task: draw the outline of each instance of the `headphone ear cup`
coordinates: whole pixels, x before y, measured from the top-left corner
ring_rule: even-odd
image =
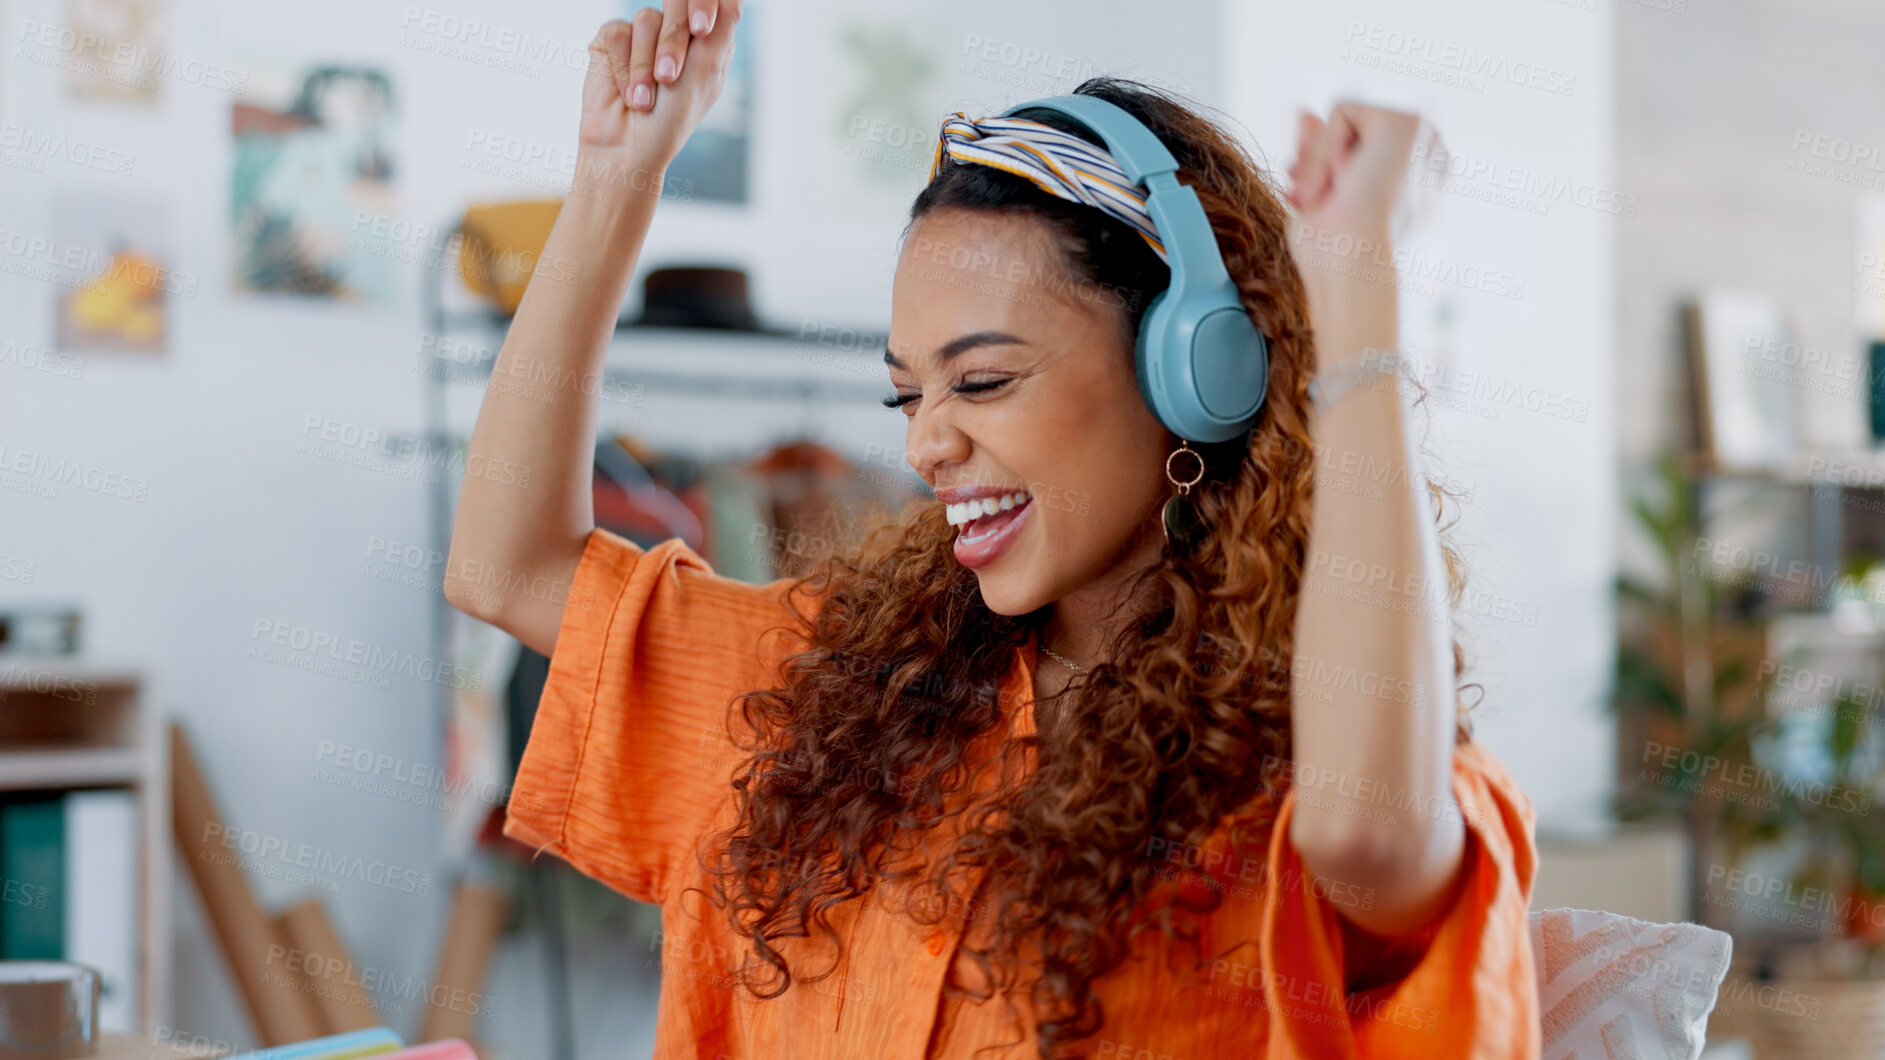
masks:
[[[1268,352],[1266,340],[1238,299],[1221,302],[1172,299],[1167,291],[1158,295],[1142,321],[1135,358],[1142,395],[1162,424],[1182,438],[1207,442],[1224,441],[1246,430],[1261,411],[1267,392]]]
[[[1267,396],[1268,342],[1234,290],[1196,294],[1168,287],[1153,297],[1141,319],[1134,351],[1135,370],[1142,397],[1161,424],[1181,438],[1206,442],[1224,441],[1245,431],[1257,420]]]
[[[1267,396],[1268,343],[1240,300],[1204,311],[1192,332],[1195,347],[1194,368],[1200,406],[1217,419],[1242,422],[1256,418]]]
[[[1164,318],[1168,315],[1171,302],[1168,288],[1153,296],[1141,317],[1136,340],[1134,355],[1135,371],[1142,398],[1158,419],[1169,429],[1173,418],[1170,414],[1169,401],[1163,393],[1162,382],[1170,376],[1162,364],[1155,363],[1155,359],[1164,357],[1164,347],[1159,337],[1169,330]]]

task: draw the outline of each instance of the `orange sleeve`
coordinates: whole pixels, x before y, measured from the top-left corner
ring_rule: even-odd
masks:
[[[741,691],[774,685],[785,641],[773,639],[791,616],[779,581],[760,586],[716,575],[706,560],[676,537],[646,549],[600,527],[591,534],[574,575],[546,683],[510,796],[503,833],[538,850],[548,850],[586,874],[639,901],[664,902],[681,859],[691,859],[719,804],[729,796],[732,770],[743,757],[728,730],[728,706]]]
[[[1368,968],[1348,967],[1341,903],[1361,900],[1337,887],[1302,885],[1305,875],[1299,856],[1287,838],[1297,792],[1288,791],[1277,816],[1269,856],[1272,885],[1265,901],[1260,950],[1271,1015],[1269,1057],[1390,1058],[1460,1057],[1538,1060],[1542,1046],[1535,973],[1527,920],[1535,865],[1535,809],[1501,764],[1475,742],[1455,749],[1453,790],[1467,834],[1459,885],[1453,903],[1423,935],[1408,957],[1405,973],[1376,988],[1347,993],[1348,985],[1371,979]],[[1383,807],[1386,813],[1409,813],[1416,809]]]

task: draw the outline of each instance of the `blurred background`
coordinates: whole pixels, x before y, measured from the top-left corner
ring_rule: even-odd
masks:
[[[1708,1034],[1710,1056],[1885,1056],[1885,989],[1872,956],[1885,931],[1885,811],[1878,811],[1885,483],[1885,10],[1856,0],[1407,0],[959,3],[752,2],[725,93],[670,175],[598,394],[597,520],[643,545],[681,535],[727,575],[761,581],[796,572],[832,516],[918,497],[881,362],[896,241],[947,112],[984,116],[1104,73],[1139,78],[1211,106],[1283,186],[1299,113],[1349,97],[1422,113],[1441,134],[1410,163],[1395,258],[1403,294],[1403,370],[1429,388],[1431,470],[1461,495],[1477,731],[1536,803],[1541,857],[1534,904],[1717,927],[1735,942]],[[463,1036],[486,1058],[648,1056],[661,958],[653,911],[496,835],[545,668],[541,657],[445,606],[439,591],[465,443],[484,388],[544,386],[529,366],[493,380],[490,365],[572,170],[586,43],[634,1],[215,3],[206,0],[5,0],[0,23],[0,959],[66,958],[102,973],[101,1027],[209,1056],[381,1025],[411,1042]]]

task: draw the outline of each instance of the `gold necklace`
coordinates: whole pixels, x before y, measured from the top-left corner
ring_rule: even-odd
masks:
[[[1079,674],[1087,674],[1089,670],[1058,654],[1041,642],[1039,648],[1048,655]]]

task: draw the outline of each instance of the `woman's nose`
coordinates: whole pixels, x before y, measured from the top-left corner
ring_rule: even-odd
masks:
[[[933,480],[936,473],[945,467],[967,458],[969,447],[967,436],[944,416],[919,409],[911,419],[906,432],[906,460],[915,471],[927,480]]]

